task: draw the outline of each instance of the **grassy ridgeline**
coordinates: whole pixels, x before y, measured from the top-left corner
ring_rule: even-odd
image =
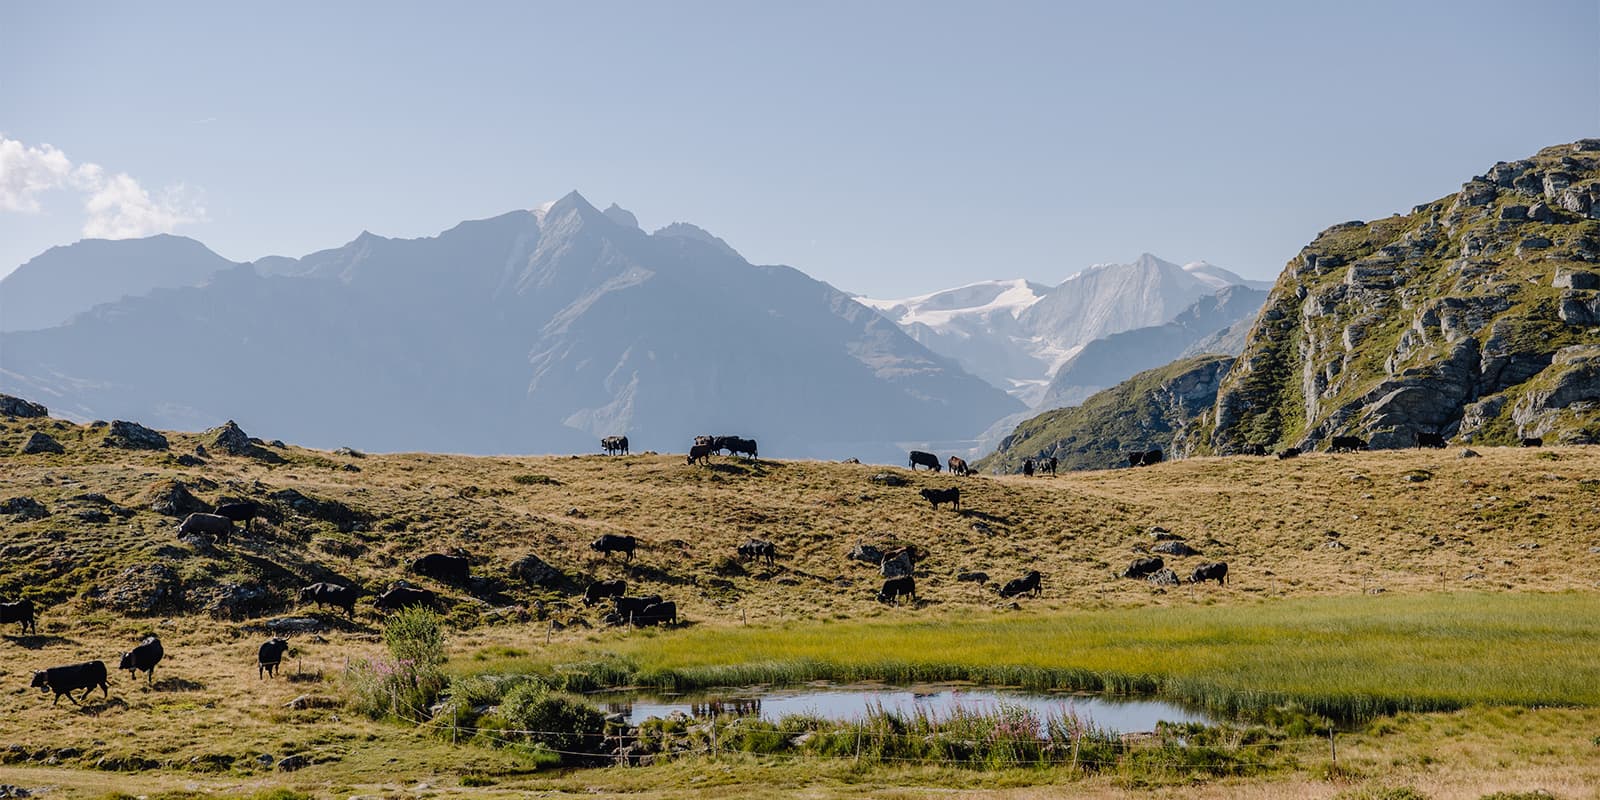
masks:
[[[968,680],[996,684],[1112,692],[1151,692],[1225,713],[1293,701],[1312,711],[1347,720],[1400,710],[1447,710],[1474,704],[1547,705],[1600,705],[1600,596],[1574,593],[1526,594],[1459,593],[1439,595],[1315,598],[1233,607],[1145,608],[1014,617],[993,616],[923,623],[854,621],[759,628],[712,626],[672,633],[639,632],[626,639],[556,650],[543,660],[482,655],[456,666],[463,672],[564,671],[575,688],[622,682],[668,688],[837,680],[933,681]]]

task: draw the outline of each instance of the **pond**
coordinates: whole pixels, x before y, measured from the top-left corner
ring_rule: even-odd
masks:
[[[957,708],[968,711],[994,710],[1002,704],[1025,707],[1043,719],[1071,714],[1095,727],[1119,734],[1152,731],[1158,721],[1212,723],[1209,717],[1169,702],[1146,698],[1120,698],[1101,695],[1045,692],[958,684],[925,685],[906,687],[871,684],[842,685],[817,683],[796,687],[750,687],[722,688],[682,694],[657,693],[649,691],[607,692],[593,695],[590,699],[608,713],[622,713],[630,724],[679,712],[700,718],[724,714],[753,715],[772,722],[789,715],[807,715],[842,721],[859,719],[880,706],[886,711],[902,714],[927,713],[944,717]]]

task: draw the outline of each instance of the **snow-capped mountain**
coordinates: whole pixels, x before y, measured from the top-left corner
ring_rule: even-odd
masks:
[[[1201,299],[1232,286],[1266,289],[1271,282],[1248,280],[1224,268],[1200,260],[1181,266],[1146,253],[1130,264],[1098,264],[1077,273],[1053,288],[1021,279],[987,281],[909,298],[894,300],[859,297],[855,299],[891,319],[916,340],[1032,406],[1040,402],[1055,371],[1088,343],[1127,330],[1164,325]]]

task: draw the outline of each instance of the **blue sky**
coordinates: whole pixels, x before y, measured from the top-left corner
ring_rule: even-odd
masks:
[[[789,263],[847,290],[897,297],[987,278],[1023,276],[1052,283],[1091,263],[1130,260],[1145,250],[1178,261],[1205,259],[1253,277],[1272,277],[1317,230],[1341,221],[1386,215],[1452,192],[1465,178],[1548,145],[1600,134],[1600,4],[1594,0],[1315,2],[885,2],[704,2],[127,4],[7,3],[0,11],[0,272],[84,234],[127,235],[171,228],[238,260],[338,246],[365,229],[386,236],[428,236],[463,220],[531,207],[575,188],[600,207],[617,201],[650,229],[681,219],[712,230],[757,263]]]

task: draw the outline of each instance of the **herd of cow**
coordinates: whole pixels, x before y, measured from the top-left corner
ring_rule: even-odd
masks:
[[[108,675],[105,663],[99,659],[75,664],[51,667],[33,672],[30,687],[39,689],[43,693],[53,693],[52,705],[57,704],[63,695],[78,706],[98,687],[105,698],[109,698]],[[153,683],[153,672],[165,655],[164,647],[157,636],[151,635],[120,657],[118,669],[129,672],[130,679],[136,679],[138,673],[144,672],[148,683]],[[288,640],[274,636],[259,646],[257,654],[258,677],[276,676],[277,670],[289,648]],[[81,697],[74,697],[73,692],[82,691]]]

